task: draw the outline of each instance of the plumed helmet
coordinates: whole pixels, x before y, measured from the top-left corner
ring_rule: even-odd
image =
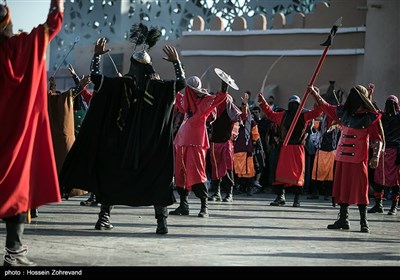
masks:
[[[294,95],[293,95],[289,98],[288,103],[295,102],[299,104],[301,103],[301,101],[299,97],[300,96]]]
[[[157,42],[161,37],[161,31],[155,27],[149,28],[142,23],[132,25],[129,38],[131,42],[135,44],[135,48],[141,45],[143,46],[142,50],[137,51],[133,53],[132,58],[136,61],[143,64],[151,64],[151,58],[147,51],[151,49]]]

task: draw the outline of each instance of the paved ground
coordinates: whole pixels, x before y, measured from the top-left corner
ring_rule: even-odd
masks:
[[[384,214],[368,214],[371,233],[360,233],[358,208],[350,206],[350,230],[327,230],[326,226],[337,219],[338,208],[333,208],[327,200],[306,200],[303,195],[300,208],[292,207],[293,197],[290,193],[287,198],[288,205],[281,207],[268,206],[275,196],[271,194],[258,194],[253,196],[237,195],[233,203],[210,202],[210,218],[197,218],[200,207],[199,199],[190,196],[190,216],[172,216],[168,217],[169,235],[155,235],[156,224],[153,207],[135,207],[117,206],[112,212],[112,222],[115,227],[113,231],[98,231],[94,229],[99,208],[80,206],[79,202],[87,197],[74,197],[59,204],[44,206],[39,209],[39,216],[26,226],[24,242],[30,246],[29,257],[43,267],[133,266],[190,267],[218,266],[261,267],[303,266],[308,267],[347,266],[378,267],[382,266],[400,268],[400,215],[389,216],[386,209]],[[5,244],[5,224],[0,222],[0,244]],[[174,209],[177,204],[168,208]]]

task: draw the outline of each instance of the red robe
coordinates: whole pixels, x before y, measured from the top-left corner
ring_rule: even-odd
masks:
[[[381,113],[373,112],[376,116],[375,120],[367,127],[362,129],[348,128],[344,127],[342,120],[337,115],[337,107],[324,102],[321,106],[324,112],[341,126],[343,131],[339,141],[335,160],[336,162],[334,174],[334,182],[332,194],[336,203],[341,204],[369,204],[368,191],[369,186],[368,175],[368,156],[369,142],[375,143],[376,140],[383,141],[383,137],[379,125],[379,121],[381,117]],[[358,144],[352,151],[350,146],[341,146],[345,144],[344,137],[346,133],[350,135],[363,135],[362,139],[356,140],[357,144],[362,143],[364,144],[360,147]],[[354,160],[346,160],[341,154],[342,152],[346,153],[350,152],[354,152]]]
[[[176,98],[176,104],[181,112],[185,114],[185,118],[177,133],[174,142],[175,159],[174,174],[176,186],[186,189],[191,190],[192,186],[199,183],[203,183],[207,181],[206,170],[206,152],[209,147],[209,141],[206,129],[206,121],[208,117],[218,105],[226,100],[227,93],[219,92],[215,95],[207,95],[201,98],[197,98],[195,92],[188,86],[185,87],[185,95],[178,94]],[[188,117],[189,112],[192,116]]]
[[[60,202],[60,197],[56,166],[55,162],[47,108],[47,90],[46,51],[49,41],[54,38],[61,29],[62,25],[63,13],[55,11],[48,15],[46,23],[35,28],[29,34],[25,33],[12,37],[1,43],[0,60],[0,120],[1,124],[0,145],[0,218],[10,217],[47,203]]]
[[[304,186],[305,176],[305,148],[303,144],[289,144],[286,146],[282,146],[280,150],[276,171],[274,185],[282,184],[286,187],[299,186]],[[279,125],[283,125],[282,122],[286,113],[285,111],[281,112],[275,112],[268,104],[260,106],[268,119]],[[307,126],[307,123],[312,120],[321,115],[322,112],[320,108],[315,108],[314,110],[303,112],[301,113],[300,117],[304,118],[305,124],[303,125]],[[294,132],[291,137],[295,137]]]

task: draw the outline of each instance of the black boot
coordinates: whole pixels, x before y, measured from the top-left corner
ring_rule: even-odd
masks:
[[[192,189],[196,196],[197,197],[200,199],[201,203],[201,207],[198,217],[202,217],[204,218],[209,217],[208,210],[208,194],[207,189],[204,183],[200,183],[192,186]]]
[[[31,218],[37,218],[38,216],[38,208],[33,208],[29,210],[31,211],[30,212]]]
[[[223,202],[233,202],[233,187],[234,189],[233,185],[229,187],[228,187],[226,196],[223,200]]]
[[[276,192],[277,196],[274,201],[269,204],[272,206],[281,206],[285,205],[285,191],[283,186],[276,186]]]
[[[156,233],[159,234],[164,234],[168,233],[167,223],[167,219],[168,215],[167,207],[158,205],[154,205],[155,213],[155,217],[157,220],[157,226]]]
[[[170,215],[189,215],[189,205],[188,201],[189,191],[185,189],[178,187],[177,186],[177,191],[180,196],[180,203],[179,207],[174,210],[169,212]]]
[[[293,207],[300,207],[300,194],[296,193],[294,197]]]
[[[368,213],[382,213],[384,212],[383,203],[381,198],[375,198],[375,204],[372,208],[368,210]]]
[[[393,201],[392,199],[392,203],[391,208],[388,213],[388,215],[397,215],[397,211],[398,205],[399,200],[394,199]]]
[[[100,210],[98,221],[96,222],[95,229],[100,230],[109,230],[113,229],[113,226],[110,221],[110,213],[113,207],[114,206],[106,205],[101,205]]]
[[[96,197],[94,193],[92,192],[90,195],[90,196],[87,200],[83,201],[80,202],[80,205],[83,206],[97,206],[98,204],[96,200]]]
[[[322,181],[314,180],[312,180],[310,184],[311,192],[311,193],[308,197],[307,195],[307,199],[319,199],[319,195],[318,195],[321,184],[322,186]]]
[[[347,204],[340,204],[340,206],[339,219],[333,224],[328,225],[327,228],[328,229],[346,229],[346,230],[350,228],[350,226],[348,218],[348,211],[349,205]]]
[[[213,180],[211,183],[212,187],[211,188],[216,190],[214,194],[210,197],[208,197],[208,200],[211,201],[222,201],[222,199],[220,189],[220,180]]]
[[[360,231],[362,232],[369,233],[369,227],[367,219],[367,205],[358,205],[360,216],[360,224],[361,226]]]

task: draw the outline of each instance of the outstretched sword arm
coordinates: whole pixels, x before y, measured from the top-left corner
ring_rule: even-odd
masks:
[[[334,24],[331,30],[328,38],[325,42],[321,44],[321,46],[325,46],[325,48],[311,79],[305,93],[303,97],[300,105],[296,113],[288,131],[285,137],[283,144],[283,146],[287,146],[289,140],[293,132],[295,126],[303,109],[305,103],[310,92],[310,88],[314,83],[318,75],[327,54],[327,52],[332,43],[337,31],[339,26],[341,26],[342,18],[341,16]]]

